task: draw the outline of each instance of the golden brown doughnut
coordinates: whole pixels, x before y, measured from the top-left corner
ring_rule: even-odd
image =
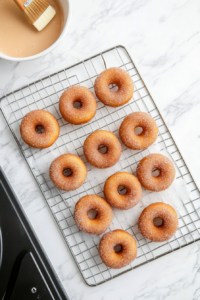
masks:
[[[132,80],[130,76],[127,72],[122,69],[114,67],[109,69],[108,69],[103,72],[96,78],[94,86],[95,91],[96,95],[100,101],[109,106],[116,107],[123,105],[129,101],[132,97],[133,96],[134,88]],[[112,92],[109,88],[110,84],[115,84],[118,86],[118,90],[116,92]]]
[[[59,135],[59,125],[57,121],[54,116],[50,113],[46,111],[42,110],[35,110],[26,114],[22,120],[20,127],[20,130],[21,136],[25,143],[32,147],[41,149],[49,147],[55,142]],[[43,133],[39,133],[35,130],[38,126],[42,126],[44,128],[44,132]]]
[[[109,267],[115,269],[123,268],[129,264],[136,258],[137,254],[137,244],[135,240],[130,234],[125,231],[121,230],[114,230],[103,235],[103,236],[100,241],[99,248],[99,254],[104,264]],[[122,248],[120,252],[116,252],[114,248],[114,247],[118,245],[120,245]]]
[[[76,203],[74,214],[74,219],[79,229],[91,234],[101,234],[106,231],[109,227],[112,220],[113,214],[112,208],[110,206],[102,197],[95,195],[87,195],[83,197]],[[88,217],[88,212],[91,210],[96,210],[97,214],[94,220]]]
[[[75,190],[79,188],[84,182],[87,176],[87,170],[85,165],[81,159],[77,156],[72,154],[64,154],[55,159],[51,164],[49,171],[49,174],[52,181],[56,187],[62,190],[67,191]],[[69,169],[72,171],[72,174],[68,177],[63,174],[63,171]]]
[[[154,120],[150,115],[144,112],[134,112],[130,114],[123,120],[123,121],[120,127],[119,132],[120,137],[122,141],[125,146],[134,150],[142,150],[148,148],[157,138],[158,132],[158,128],[155,121]],[[140,126],[143,130],[141,134],[137,135],[136,135],[134,129]]]
[[[116,208],[126,210],[131,208],[138,204],[141,199],[142,195],[142,190],[141,185],[137,178],[133,175],[129,173],[125,172],[118,172],[107,179],[104,186],[104,194],[106,199],[110,205]],[[127,190],[126,194],[119,194],[118,190],[119,186],[122,186],[127,189]]]
[[[168,188],[172,183],[175,177],[175,168],[171,160],[163,155],[161,154],[150,154],[142,159],[138,165],[137,168],[137,176],[139,180],[143,187],[149,190],[159,192],[157,191],[162,191]],[[160,174],[156,177],[153,176],[152,173],[155,170],[159,170]]]
[[[106,168],[110,167],[114,165],[119,161],[121,153],[121,145],[119,141],[116,136],[112,133],[108,131],[103,130],[99,130],[95,132],[94,132],[87,137],[84,143],[83,149],[85,157],[90,164],[98,168]],[[103,145],[107,147],[107,151],[104,155],[98,151],[99,147]]]
[[[151,204],[143,210],[139,218],[138,227],[139,230],[144,237],[154,242],[163,242],[169,240],[175,233],[178,227],[178,217],[176,212],[173,207],[167,204],[163,203],[154,203],[152,204]],[[163,223],[159,226],[154,225],[154,224],[153,220],[157,218],[162,219]]]
[[[60,98],[59,105],[60,112],[63,118],[68,122],[75,125],[82,124],[89,122],[94,116],[96,114],[97,104],[96,99],[92,92],[90,90],[83,86],[74,86],[69,88],[62,94]],[[76,102],[80,102],[81,103],[81,107],[80,108],[76,108],[72,105]]]

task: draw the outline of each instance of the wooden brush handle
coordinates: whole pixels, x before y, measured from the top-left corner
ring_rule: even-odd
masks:
[[[26,2],[26,0],[14,0],[14,1],[23,12],[25,9],[24,5]]]

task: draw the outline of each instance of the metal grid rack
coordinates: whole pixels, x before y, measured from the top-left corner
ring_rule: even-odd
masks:
[[[117,46],[61,71],[42,79],[5,96],[1,100],[1,110],[11,131],[25,158],[36,180],[68,246],[84,279],[88,285],[94,286],[102,283],[153,260],[196,241],[200,239],[200,193],[182,157],[137,69],[125,48],[121,46]],[[177,179],[182,177],[185,181],[190,192],[190,201],[183,204],[183,209],[179,218],[179,227],[175,235],[170,241],[163,243],[154,243],[144,239],[138,231],[137,225],[133,226],[121,223],[114,209],[114,220],[108,230],[119,228],[125,230],[135,237],[138,247],[138,255],[136,260],[128,266],[119,270],[114,270],[106,267],[102,262],[98,254],[98,246],[101,236],[95,236],[85,237],[75,224],[73,214],[75,203],[83,196],[87,194],[97,194],[103,197],[103,186],[106,178],[117,171],[123,171],[134,173],[139,162],[143,157],[149,154],[149,150],[141,151],[133,151],[122,145],[122,155],[119,162],[114,167],[104,170],[104,176],[87,162],[83,154],[82,146],[87,135],[96,130],[101,129],[112,131],[117,137],[119,126],[124,118],[133,111],[141,111],[148,112],[155,120],[159,128],[158,144],[169,152],[177,167],[178,173]],[[106,106],[97,100],[98,106],[96,115],[89,123],[79,126],[72,125],[64,121],[60,114],[58,107],[59,97],[66,88],[73,85],[82,85],[94,92],[93,88],[95,79],[99,73],[108,68],[113,66],[122,68],[128,72],[133,79],[134,87],[134,95],[130,102],[121,107],[115,108]],[[19,131],[19,126],[24,115],[35,109],[44,109],[52,113],[58,121],[60,126],[60,135],[57,141],[49,148],[41,150],[32,148],[25,144],[21,138]],[[49,165],[53,159],[64,153],[72,153],[81,157],[86,164],[88,172],[87,180],[78,190],[70,192],[64,192],[57,189],[50,180],[48,172]],[[114,91],[117,87],[111,86]]]

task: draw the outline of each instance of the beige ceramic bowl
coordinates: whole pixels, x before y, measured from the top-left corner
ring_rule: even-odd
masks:
[[[6,55],[0,52],[0,58],[1,58],[12,61],[16,61],[20,62],[23,61],[27,61],[39,58],[40,57],[47,54],[53,50],[54,48],[58,46],[58,45],[63,39],[67,31],[69,24],[71,12],[70,9],[71,5],[70,4],[70,0],[60,0],[60,2],[63,8],[64,14],[64,25],[63,30],[60,36],[56,41],[55,43],[45,50],[35,55],[27,57],[21,58],[17,58]]]

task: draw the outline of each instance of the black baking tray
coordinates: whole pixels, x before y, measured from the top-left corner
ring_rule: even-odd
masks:
[[[58,299],[69,299],[51,266],[51,264],[37,238],[30,223],[27,219],[19,202],[1,167],[0,168],[0,299],[5,300],[14,300],[43,299],[47,300]]]

